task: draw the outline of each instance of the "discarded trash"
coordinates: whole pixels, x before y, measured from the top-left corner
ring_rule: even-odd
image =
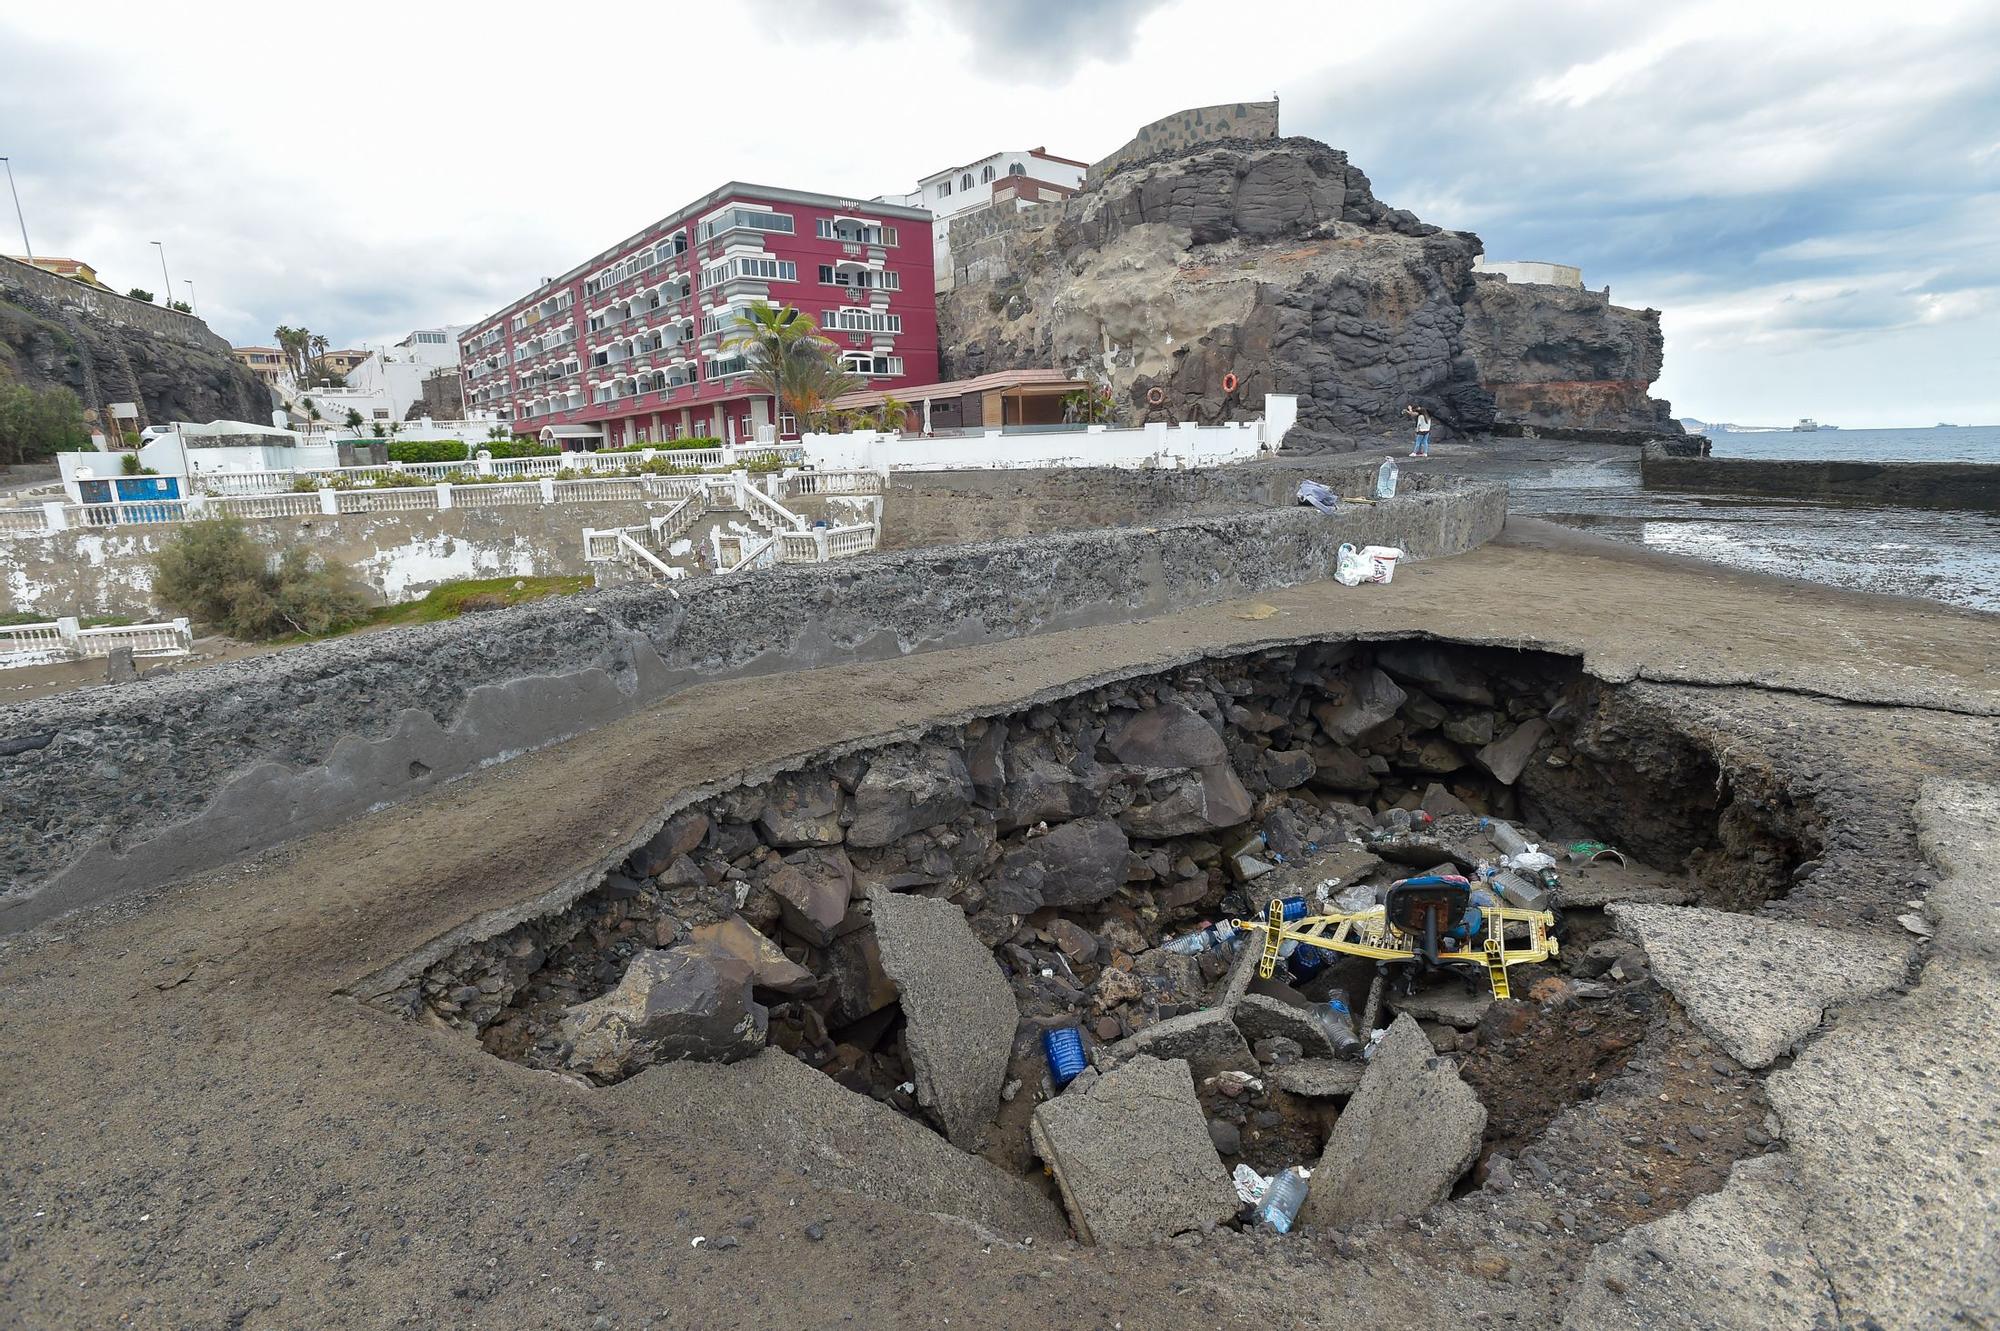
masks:
[[[1350,543],[1344,543],[1338,548],[1334,578],[1343,585],[1352,587],[1358,585],[1368,577],[1371,567],[1361,556],[1358,549]]]
[[[1318,1011],[1316,1015],[1332,1046],[1336,1056],[1343,1059],[1353,1059],[1359,1056],[1362,1044],[1355,1031],[1353,1015],[1343,995],[1335,994]]]
[[[1285,959],[1286,967],[1294,982],[1302,984],[1324,969],[1331,959],[1330,955],[1324,950],[1310,945],[1300,944]]]
[[[1399,467],[1393,457],[1387,457],[1378,469],[1374,492],[1374,497],[1378,499],[1390,499],[1396,495],[1399,476]]]
[[[1279,1233],[1288,1233],[1304,1200],[1308,1189],[1309,1172],[1300,1166],[1291,1166],[1271,1180],[1258,1207],[1257,1217],[1259,1222],[1267,1225]]]
[[[1043,1031],[1042,1042],[1053,1088],[1059,1092],[1078,1076],[1084,1069],[1086,1062],[1080,1029],[1074,1026]]]
[[[1229,921],[1223,920],[1172,940],[1162,945],[1165,950],[1181,955],[1192,956],[1220,948],[1225,948],[1240,936],[1240,932]]]
[[[1352,914],[1362,912],[1380,904],[1377,888],[1367,884],[1357,883],[1341,891],[1334,899],[1334,907],[1339,913]]]
[[[1493,872],[1490,880],[1493,886],[1507,903],[1524,910],[1541,911],[1548,909],[1547,893],[1532,879],[1512,868],[1503,868]]]
[[[1323,512],[1335,512],[1340,501],[1338,495],[1328,487],[1316,481],[1304,479],[1297,488],[1297,503],[1302,506],[1311,506]]]
[[[1294,921],[1304,918],[1307,913],[1307,902],[1303,896],[1282,898],[1279,903],[1283,919],[1288,922]]]
[[[1627,862],[1626,857],[1619,851],[1600,841],[1585,840],[1572,843],[1568,848],[1568,854],[1573,861],[1584,862],[1609,861],[1624,866]]]
[[[1249,1205],[1255,1205],[1262,1199],[1271,1181],[1248,1165],[1239,1163],[1233,1168],[1232,1181],[1240,1200]]]
[[[1393,579],[1396,563],[1405,553],[1400,547],[1368,546],[1359,551],[1361,558],[1371,564],[1371,571],[1365,580],[1388,585]]]
[[[1545,870],[1552,869],[1556,862],[1554,857],[1531,846],[1529,850],[1510,857],[1504,861],[1506,866],[1528,874],[1538,874]]]
[[[1488,834],[1505,858],[1523,853],[1530,849],[1530,843],[1505,821],[1482,818],[1479,823],[1480,830]]]

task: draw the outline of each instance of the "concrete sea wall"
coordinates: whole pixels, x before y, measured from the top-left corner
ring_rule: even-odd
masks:
[[[582,529],[641,524],[672,505],[663,501],[518,506],[248,520],[243,524],[252,537],[274,551],[298,543],[355,572],[386,604],[416,599],[440,583],[461,578],[579,574],[591,571],[583,559]],[[137,524],[0,538],[0,600],[9,610],[48,615],[151,615],[161,610],[152,594],[152,557],[182,529],[179,523]]]
[[[1419,489],[1386,503],[1329,515],[1296,507],[906,552],[659,587],[634,587],[314,645],[165,678],[0,707],[0,895],[0,933],[189,874],[328,826],[508,758],[606,724],[690,683],[855,662],[1152,616],[1327,577],[1340,543],[1399,545],[1419,560],[1464,552],[1492,538],[1506,521],[1506,489],[1492,483]]]
[[[1665,448],[1649,445],[1641,455],[1642,484],[1648,489],[1856,504],[2000,512],[2000,465],[1969,463],[1872,462],[1746,459],[1674,456]]]

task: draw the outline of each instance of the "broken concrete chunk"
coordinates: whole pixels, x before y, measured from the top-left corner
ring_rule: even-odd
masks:
[[[1351,680],[1347,697],[1339,703],[1320,703],[1313,708],[1313,714],[1329,737],[1339,744],[1350,744],[1363,733],[1395,717],[1407,695],[1382,670],[1370,668]]]
[[[768,844],[783,848],[836,845],[842,841],[841,813],[845,795],[830,775],[823,773],[782,773],[771,781],[764,810],[758,821]]]
[[[1332,1058],[1334,1052],[1327,1034],[1316,1018],[1311,1005],[1291,1002],[1261,993],[1250,992],[1237,999],[1230,1010],[1233,1021],[1245,1040],[1253,1045],[1263,1040],[1281,1038],[1295,1042],[1308,1059]]]
[[[947,900],[897,894],[878,888],[869,893],[883,968],[899,987],[906,1020],[905,1040],[913,1069],[918,1101],[938,1118],[952,1144],[971,1151],[997,1112],[1019,1014],[1014,994],[992,953],[980,942],[959,907]]]
[[[1347,1098],[1359,1088],[1368,1064],[1358,1061],[1319,1059],[1308,1059],[1300,1062],[1273,1069],[1271,1074],[1279,1088],[1292,1094],[1312,1098]]]
[[[1483,747],[1476,754],[1477,761],[1499,781],[1511,785],[1516,781],[1532,756],[1537,746],[1550,730],[1548,723],[1540,718],[1533,718],[1523,723],[1505,737]]]
[[[1157,769],[1208,768],[1227,762],[1226,745],[1214,725],[1185,706],[1170,703],[1128,714],[1122,722],[1114,724],[1106,735],[1106,742],[1120,762]]]
[[[981,1158],[958,1151],[926,1127],[867,1096],[857,1094],[787,1054],[768,1049],[756,1057],[730,1066],[683,1063],[650,1068],[610,1091],[615,1103],[672,1122],[676,1136],[690,1131],[710,1132],[728,1146],[839,1188],[917,1212],[956,1215],[1010,1238],[1060,1239],[1066,1230],[1059,1210],[1049,1198]]]
[[[719,923],[697,927],[690,931],[688,947],[696,951],[712,950],[735,959],[747,967],[753,985],[787,994],[797,994],[811,990],[816,982],[812,972],[792,961],[772,942],[739,915]]]
[[[874,757],[856,789],[853,801],[853,821],[846,834],[849,845],[868,848],[888,846],[910,833],[954,819],[969,807],[973,796],[972,780],[962,757],[955,750],[927,746],[913,751],[889,751]]]
[[[1618,932],[1647,951],[1655,979],[1676,997],[1693,1022],[1747,1068],[1765,1067],[1818,1026],[1828,1008],[1869,998],[1903,982],[1910,962],[1909,945],[1757,916],[1702,908],[1619,903],[1606,908]]]
[[[1482,977],[1471,992],[1453,978],[1406,995],[1396,988],[1388,994],[1388,1003],[1395,1010],[1420,1021],[1435,1021],[1459,1030],[1474,1030],[1493,1001],[1490,987]]]
[[[1444,1199],[1477,1155],[1486,1120],[1485,1109],[1449,1060],[1436,1056],[1425,1032],[1409,1016],[1398,1016],[1379,1043],[1356,1092],[1337,1121],[1311,1182],[1301,1217],[1316,1225],[1343,1227],[1422,1212]]]
[[[1238,1209],[1236,1193],[1212,1143],[1187,1063],[1142,1056],[1104,1074],[1084,1095],[1065,1095],[1038,1106],[1031,1121],[1031,1139],[1037,1155],[1050,1165],[1079,1238],[1092,1244],[1143,1244],[1212,1228]]]
[[[710,952],[684,949],[639,951],[612,992],[571,1008],[561,1022],[562,1036],[571,1047],[567,1065],[602,1081],[613,1081],[649,1064],[687,1059],[726,1063],[753,1056],[765,1046],[768,1010],[751,999],[749,965]]]
[[[1099,1050],[1099,1067],[1117,1067],[1139,1057],[1180,1060],[1190,1065],[1196,1078],[1205,1078],[1225,1070],[1255,1071],[1257,1064],[1244,1038],[1227,1010],[1219,1008],[1173,1017],[1147,1027],[1124,1040]]]

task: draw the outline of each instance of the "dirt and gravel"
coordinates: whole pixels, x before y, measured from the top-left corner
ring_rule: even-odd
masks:
[[[1167,618],[687,690],[609,727],[167,890],[67,917],[0,945],[0,1054],[9,1070],[0,1119],[0,1322],[32,1327],[999,1326],[1046,1319],[1081,1327],[1555,1325],[1649,1324],[1646,1297],[1736,1270],[1730,1246],[1662,1233],[1652,1245],[1682,1264],[1618,1258],[1633,1223],[1674,1223],[1683,1200],[1705,1195],[1722,1214],[1778,1215],[1814,1285],[1747,1306],[1804,1325],[1978,1325],[1996,1318],[1991,1063],[1967,1004],[1992,986],[1976,965],[2000,908],[1968,882],[1998,848],[1952,820],[1990,798],[1990,753],[2000,738],[2000,620],[1673,562],[1517,522],[1501,542],[1462,558],[1404,568],[1388,589],[1316,584]],[[1865,942],[1910,938],[1889,912],[1946,884],[1939,993],[1928,973],[1841,1013],[1767,1084],[1727,1057],[1658,989],[1643,1012],[1556,1007],[1479,1045],[1466,1078],[1552,1020],[1588,1041],[1537,1075],[1611,1085],[1544,1125],[1499,1090],[1489,1106],[1504,1133],[1463,1194],[1415,1221],[1359,1233],[1218,1233],[1145,1248],[1031,1244],[836,1190],[630,1100],[494,1057],[467,1034],[395,1019],[345,992],[470,920],[604,868],[652,834],[667,803],[699,782],[773,768],[803,753],[1023,704],[1100,679],[1280,641],[1415,632],[1577,654],[1589,670],[1728,738],[1746,766],[1768,765],[1774,808],[1790,781],[1810,788],[1851,882],[1803,881],[1773,911]],[[1821,1103],[1833,1096],[1882,1129],[1876,1160],[1847,1165]],[[1744,1200],[1778,1186],[1730,1165],[1751,1156],[1804,1166],[1763,1211]],[[1873,1221],[1894,1222],[1900,1283],[1883,1281],[1862,1244]],[[1921,1206],[1894,1192],[1904,1148],[1933,1148]],[[1950,1079],[1915,1088],[1909,1052],[1879,1062],[1876,1022]],[[1556,1188],[1548,1159],[1597,1162],[1587,1184]],[[1946,1149],[1953,1120],[1984,1140]]]

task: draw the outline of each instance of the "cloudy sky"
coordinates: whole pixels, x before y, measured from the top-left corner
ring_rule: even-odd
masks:
[[[1348,150],[1387,201],[1482,236],[1492,257],[1573,261],[1619,302],[1664,310],[1667,395],[1683,415],[1768,424],[1808,415],[1850,426],[2000,421],[2000,5],[1793,3],[1350,4],[1108,0],[722,0],[696,9],[353,1],[318,7],[74,3],[0,10],[0,155],[10,156],[35,251],[86,258],[113,286],[160,289],[159,239],[179,297],[192,279],[201,315],[234,342],[267,341],[277,323],[305,324],[345,345],[390,340],[419,325],[468,321],[729,178],[863,196],[910,187],[918,176],[997,149],[1038,145],[1087,161],[1114,149],[1139,123],[1184,106],[1281,94],[1283,127]]]

